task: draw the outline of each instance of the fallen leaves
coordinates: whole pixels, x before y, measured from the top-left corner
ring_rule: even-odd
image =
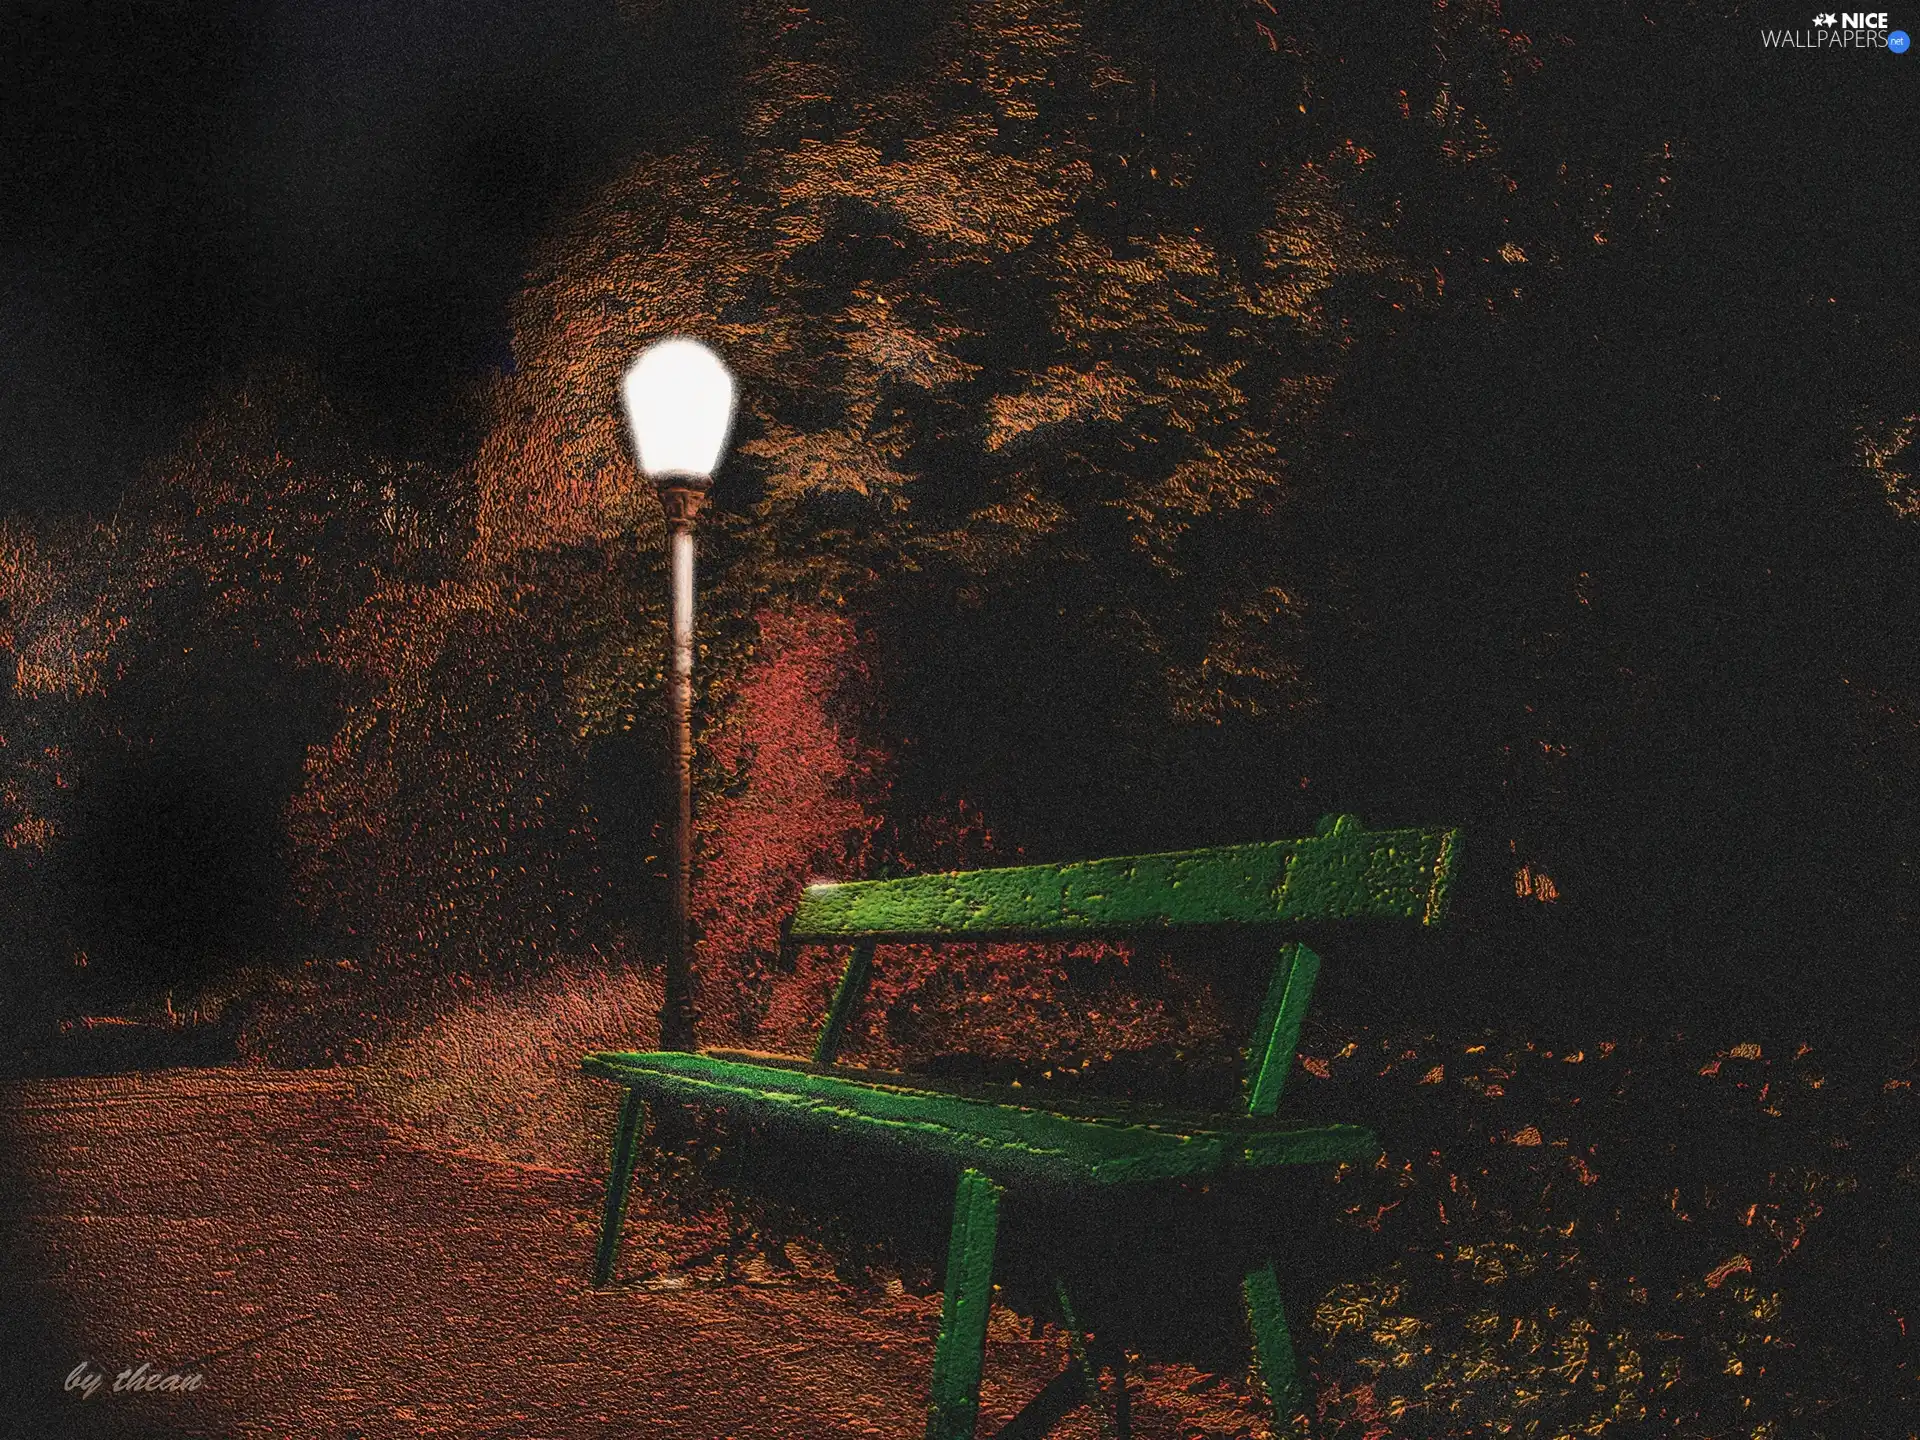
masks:
[[[1717,1288],[1724,1283],[1729,1276],[1736,1273],[1752,1273],[1752,1264],[1744,1254],[1737,1254],[1708,1272],[1703,1281],[1710,1288]]]

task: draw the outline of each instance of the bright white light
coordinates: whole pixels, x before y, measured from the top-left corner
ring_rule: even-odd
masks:
[[[710,478],[725,449],[735,404],[735,381],[720,358],[699,340],[677,335],[654,343],[639,356],[623,378],[623,395],[641,468],[650,478],[676,474]]]

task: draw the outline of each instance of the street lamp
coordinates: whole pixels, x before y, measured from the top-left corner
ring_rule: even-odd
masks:
[[[670,578],[670,726],[678,804],[673,850],[672,924],[665,964],[665,987],[660,1019],[662,1050],[693,1050],[695,1043],[690,924],[692,831],[691,734],[694,585],[694,525],[727,442],[735,401],[735,380],[717,355],[698,340],[677,336],[657,341],[643,352],[625,374],[621,387],[640,467],[656,484],[667,523]]]

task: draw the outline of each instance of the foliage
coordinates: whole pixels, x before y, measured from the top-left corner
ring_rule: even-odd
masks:
[[[105,1001],[196,978],[276,949],[282,836],[278,809],[307,739],[329,726],[328,696],[311,663],[336,625],[382,575],[427,565],[447,508],[430,475],[356,451],[309,374],[291,366],[220,394],[171,455],[155,463],[110,522],[71,523],[41,531],[8,521],[0,596],[12,683],[3,699],[9,878],[31,888],[32,938],[15,935],[18,968],[49,983],[28,1008],[72,1003],[75,986]]]
[[[1520,936],[1476,938],[1523,954],[1544,925],[1608,988],[1674,976],[1673,1003],[1740,1004],[1740,994],[1686,961],[1710,936],[1769,974],[1833,932],[1881,958],[1857,970],[1860,993],[1889,981],[1911,897],[1910,673],[1893,638],[1913,617],[1891,588],[1914,544],[1899,522],[1902,371],[1877,378],[1865,419],[1787,424],[1773,388],[1725,355],[1779,353],[1785,316],[1701,315],[1709,256],[1730,249],[1724,136],[1689,107],[1686,48],[1726,17],[1682,6],[1662,38],[1625,11],[1523,29],[1490,5],[1282,22],[1260,7],[1186,7],[1177,26],[1126,6],[984,5],[907,17],[884,47],[855,8],[747,9],[739,132],[640,162],[547,241],[515,313],[516,364],[479,467],[482,551],[493,564],[555,542],[658,538],[623,449],[611,375],[653,335],[697,328],[729,354],[747,397],[708,533],[711,673],[726,674],[765,607],[809,599],[856,608],[877,695],[873,739],[893,760],[892,812],[907,818],[976,805],[1012,843],[1063,857],[1297,831],[1323,810],[1468,820],[1529,903],[1506,908]],[[583,684],[615,711],[643,703],[646,681],[612,649],[582,664]],[[1857,864],[1873,902],[1822,902]],[[1845,352],[1824,311],[1801,355]],[[1716,544],[1697,544],[1710,503]]]
[[[1303,831],[1321,811],[1469,822],[1525,904],[1485,905],[1475,945],[1525,955],[1542,926],[1603,985],[1661,970],[1724,1005],[1687,956],[1724,944],[1769,974],[1825,934],[1889,958],[1914,911],[1910,795],[1916,686],[1895,639],[1913,616],[1888,586],[1909,560],[1906,370],[1887,369],[1853,412],[1761,451],[1770,391],[1722,355],[1769,345],[1785,323],[1738,312],[1697,324],[1703,255],[1733,254],[1721,132],[1682,102],[1701,77],[1681,61],[1727,14],[1678,6],[1656,46],[1643,16],[1605,11],[1525,27],[1495,5],[1283,18],[1256,0],[1225,6],[987,0],[961,7],[762,6],[741,6],[735,127],[634,162],[541,242],[511,313],[513,365],[476,394],[479,443],[457,477],[357,454],[304,381],[239,392],[130,494],[115,523],[60,536],[8,531],[10,865],[62,835],[90,854],[55,771],[87,770],[94,814],[186,802],[151,792],[169,768],[202,816],[224,773],[254,807],[251,851],[287,851],[301,942],[424,973],[507,966],[590,947],[647,951],[661,911],[660,519],[627,457],[613,378],[648,339],[678,329],[712,338],[741,375],[744,408],[704,531],[700,799],[711,815],[704,939],[729,1025],[771,1012],[762,947],[772,908],[815,862],[878,870],[932,862],[922,824],[992,826],[1002,852],[1064,857]],[[787,712],[747,694],[790,648],[822,696],[853,685],[864,699]],[[832,781],[783,806],[778,754],[813,745]],[[138,947],[178,926],[159,913],[112,917],[98,943]],[[770,616],[844,613],[848,638],[823,649]],[[85,862],[79,894],[150,843],[124,836]],[[226,736],[253,710],[276,721],[237,771]],[[1844,349],[1819,309],[1807,353]],[[1691,544],[1711,503],[1716,545]],[[250,888],[276,896],[278,860]]]
[[[493,386],[473,471],[476,537],[464,571],[446,582],[385,587],[326,650],[356,698],[335,740],[314,752],[291,816],[311,911],[385,958],[460,968],[590,943],[621,944],[622,915],[599,912],[608,887],[582,849],[658,851],[659,791],[629,803],[617,838],[600,832],[596,775],[633,775],[659,727],[657,655],[661,606],[627,556],[653,552],[660,525],[624,451],[612,377],[652,335],[699,328],[740,372],[745,406],[708,530],[711,582],[704,589],[708,734],[700,781],[708,828],[704,945],[743,1019],[771,1002],[749,948],[764,945],[776,898],[824,853],[857,863],[878,822],[876,758],[912,748],[913,713],[839,747],[809,719],[829,758],[810,773],[798,711],[770,703],[811,640],[767,617],[793,604],[856,604],[882,628],[999,594],[1029,605],[1032,578],[1076,604],[1067,627],[1132,670],[1155,712],[1174,718],[1287,708],[1300,697],[1283,645],[1291,600],[1265,577],[1192,563],[1193,535],[1224,523],[1273,528],[1284,456],[1338,352],[1319,302],[1336,271],[1372,274],[1386,264],[1316,173],[1296,178],[1263,221],[1269,256],[1246,271],[1197,235],[1114,231],[1099,135],[1032,125],[1064,95],[1130,83],[1083,64],[1074,13],[1047,8],[1029,26],[993,10],[954,19],[927,53],[938,82],[885,85],[824,127],[810,97],[828,72],[859,86],[849,30],[832,18],[791,24],[764,15],[745,123],[755,147],[732,160],[710,145],[639,163],[547,243],[514,310],[514,371]],[[891,804],[897,824],[965,805],[965,789]],[[794,803],[769,807],[787,777],[807,776],[831,818]],[[622,913],[645,928],[644,871],[625,862]],[[838,640],[829,661],[853,676],[866,664]],[[914,693],[899,665],[881,677],[894,697]],[[997,47],[987,74],[972,67],[981,38]],[[1028,127],[1032,143],[1010,151],[1002,127]]]
[[[791,912],[800,887],[814,873],[857,874],[865,869],[884,787],[883,759],[857,739],[857,693],[848,693],[862,681],[852,627],[844,618],[824,611],[766,616],[760,627],[760,648],[748,665],[726,715],[705,737],[718,792],[700,815],[695,917],[702,988],[716,1026],[749,1035],[763,1029],[776,998],[775,965],[782,923]],[[783,1034],[818,1019],[807,995],[796,1014],[775,1019],[773,1031]]]
[[[1548,1047],[1488,1031],[1474,1043],[1340,1026],[1302,1057],[1314,1104],[1381,1107],[1404,1137],[1374,1171],[1341,1174],[1345,1226],[1376,1259],[1371,1275],[1334,1282],[1313,1310],[1322,1351],[1322,1415],[1334,1435],[1536,1433],[1809,1436],[1906,1433],[1920,1403],[1911,1383],[1911,1059],[1857,1045],[1841,1051],[1743,1040],[1719,1047],[1679,1034]]]
[[[288,810],[301,899],[315,919],[377,960],[382,970],[468,973],[554,953],[555,947],[578,943],[598,894],[593,819],[581,795],[581,777],[564,700],[564,658],[555,638],[567,596],[553,587],[531,594],[488,583],[385,588],[354,613],[329,655],[354,694],[347,720],[329,743],[309,750],[303,787]]]

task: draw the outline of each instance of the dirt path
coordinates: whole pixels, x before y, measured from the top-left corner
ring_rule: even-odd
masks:
[[[519,1169],[444,1155],[391,1133],[355,1104],[351,1085],[338,1076],[225,1068],[0,1085],[1,1308],[13,1385],[0,1432],[33,1437],[552,1437],[917,1437],[922,1427],[935,1309],[910,1296],[867,1310],[826,1280],[680,1291],[590,1290],[586,1279],[600,1194],[598,1177]],[[1055,1349],[996,1316],[983,1405],[985,1434],[1055,1372]],[[118,1371],[137,1364],[205,1377],[196,1393],[112,1394]],[[106,1377],[90,1400],[63,1384],[84,1361]]]

